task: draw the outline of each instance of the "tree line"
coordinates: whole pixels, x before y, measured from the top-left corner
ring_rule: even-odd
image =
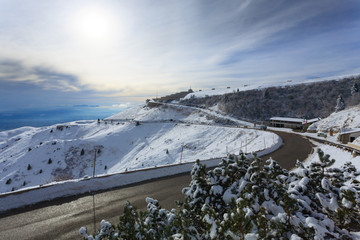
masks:
[[[271,87],[263,89],[257,89],[245,91],[237,91],[223,95],[207,96],[203,98],[192,98],[180,101],[181,104],[208,108],[218,105],[219,109],[229,115],[243,120],[260,121],[265,121],[275,116],[303,118],[314,118],[318,117],[325,118],[335,111],[338,111],[351,106],[360,104],[360,97],[358,85],[360,81],[360,75],[337,80],[326,81],[311,83],[301,84],[282,87]]]

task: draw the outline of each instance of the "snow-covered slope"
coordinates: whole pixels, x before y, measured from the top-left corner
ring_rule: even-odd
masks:
[[[355,106],[341,111],[332,113],[329,117],[323,119],[313,124],[308,128],[309,130],[324,131],[328,131],[332,129],[335,131],[340,131],[340,129],[344,128],[349,129],[360,128],[360,108],[359,106]]]
[[[145,105],[139,106],[137,108],[131,109],[109,117],[104,120],[109,122],[114,121],[119,121],[130,120],[143,122],[166,121],[179,121],[184,123],[197,124],[211,124],[232,125],[252,127],[253,123],[242,121],[232,117],[226,115],[220,111],[213,109],[204,109],[196,107],[192,107],[176,104],[161,103],[155,102],[151,102],[158,107],[149,107]]]
[[[232,153],[237,153],[241,150],[249,152],[256,151],[270,147],[276,143],[278,137],[272,133],[247,129],[205,125],[180,124],[173,122],[151,122],[151,120],[160,120],[171,117],[175,120],[181,119],[206,121],[208,124],[214,121],[192,110],[178,111],[171,108],[160,109],[138,107],[140,108],[120,114],[122,119],[133,119],[150,122],[137,125],[134,121],[120,122],[113,119],[120,119],[119,115],[111,117],[114,122],[80,121],[40,128],[27,127],[4,132],[0,132],[0,192],[4,192],[66,179],[82,178],[87,175],[92,177],[94,159],[96,153],[96,175],[104,174],[177,163],[181,160],[184,162],[225,156],[227,152]]]
[[[360,146],[360,137],[357,138],[351,143],[358,146]]]
[[[325,154],[329,154],[331,159],[335,159],[336,160],[332,166],[331,167],[337,168],[341,168],[344,164],[349,162],[350,163],[355,166],[358,171],[360,172],[360,156],[355,156],[350,152],[343,149],[328,145],[315,142],[313,142],[316,146],[312,154],[308,157],[304,163],[305,166],[309,165],[314,162],[320,162],[317,150],[319,147]],[[359,182],[360,180],[360,175],[356,177],[355,177]],[[297,169],[294,170],[297,171]]]
[[[145,105],[141,105],[136,107],[132,109],[129,109],[125,111],[107,118],[104,120],[128,120],[130,119],[136,121],[159,121],[164,120],[164,121],[172,119],[175,120],[180,120],[188,122],[195,120],[196,122],[213,123],[212,121],[206,118],[205,114],[199,111],[192,108],[174,105],[168,104],[164,105],[159,105],[158,107],[154,107],[150,108]],[[158,104],[157,102],[153,104]]]

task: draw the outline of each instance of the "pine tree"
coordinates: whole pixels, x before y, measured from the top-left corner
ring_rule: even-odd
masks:
[[[337,99],[336,104],[335,111],[337,112],[342,110],[345,109],[345,103],[344,99],[343,99],[341,94],[340,94]]]
[[[137,237],[136,237],[139,232],[139,222],[136,221],[139,217],[135,207],[134,207],[127,201],[125,206],[123,215],[120,217],[120,221],[117,227],[119,230],[119,236],[125,239],[137,239]]]
[[[358,82],[354,82],[354,83],[351,88],[351,95],[353,96],[359,92],[359,87],[357,83]]]
[[[334,160],[319,149],[318,151],[320,162],[315,162],[306,167],[298,161],[296,171],[289,172],[281,167],[277,162],[271,159],[267,160],[263,168],[260,159],[255,156],[250,165],[250,160],[243,155],[239,158],[230,155],[221,161],[215,169],[207,171],[205,166],[196,161],[191,172],[191,181],[188,187],[183,190],[185,197],[184,202],[178,202],[178,211],[174,210],[169,211],[162,209],[157,200],[147,198],[147,211],[138,213],[130,203],[126,203],[123,216],[120,217],[120,223],[115,227],[106,222],[102,222],[101,229],[96,238],[109,237],[105,239],[246,239],[250,238],[265,239],[314,239],[315,235],[319,239],[351,239],[350,231],[359,231],[360,221],[360,201],[357,183],[353,181],[353,177],[359,174],[353,165],[347,164],[341,168],[332,168]],[[87,239],[86,229],[82,228],[80,233]]]

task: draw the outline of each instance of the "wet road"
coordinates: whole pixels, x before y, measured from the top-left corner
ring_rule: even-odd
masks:
[[[144,199],[148,196],[158,199],[161,205],[165,208],[169,209],[175,207],[175,201],[183,199],[181,192],[182,188],[188,186],[190,179],[190,174],[184,174],[157,180],[150,181],[119,189],[96,194],[96,195],[72,197],[49,202],[41,203],[34,206],[10,212],[4,215],[0,215],[0,239],[81,239],[77,232],[81,226],[86,226],[91,234],[94,228],[94,216],[93,207],[95,203],[95,218],[96,228],[99,228],[99,222],[103,219],[109,220],[114,224],[118,223],[118,218],[122,211],[125,201],[128,200],[134,205],[141,209],[146,207]],[[283,167],[290,169],[295,166],[296,160],[304,160],[312,150],[312,146],[310,142],[301,136],[295,134],[280,132],[276,132],[284,140],[284,145],[277,151],[262,158],[267,159],[270,157],[277,160]]]

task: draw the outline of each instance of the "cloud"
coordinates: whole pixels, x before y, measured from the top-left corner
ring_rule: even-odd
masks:
[[[115,104],[111,105],[111,107],[116,108],[120,108],[122,109],[129,108],[134,104],[130,102],[126,102],[126,103]]]
[[[28,66],[19,61],[15,60],[3,59],[0,63],[0,111],[15,109],[40,108],[53,106],[72,107],[98,107],[104,105],[110,105],[122,99],[126,100],[126,98],[119,96],[122,91],[99,91],[90,87],[86,84],[81,83],[77,76],[68,73],[64,73],[45,66]],[[140,100],[135,99],[136,102]]]
[[[161,1],[156,4],[152,1],[64,1],[38,1],[36,5],[29,3],[20,4],[15,0],[5,4],[0,1],[0,46],[0,54],[3,58],[20,60],[3,60],[0,64],[0,80],[16,82],[38,87],[45,91],[57,91],[68,97],[65,93],[77,93],[76,98],[80,100],[107,99],[112,103],[130,101],[129,98],[148,98],[190,88],[200,88],[230,85],[235,87],[254,82],[274,83],[289,79],[296,81],[305,79],[309,76],[324,76],[336,73],[343,74],[357,73],[360,54],[360,6],[357,1],[293,1],[283,0],[269,1],[265,0],[253,1],[205,1],[201,0],[187,1]],[[106,41],[96,44],[87,37],[79,37],[80,30],[73,28],[79,25],[74,23],[85,4],[99,4],[111,18],[112,34]]]
[[[70,74],[60,72],[45,66],[28,66],[24,65],[21,61],[13,60],[0,60],[0,80],[4,81],[21,82],[35,85],[46,90],[74,91],[78,91],[82,88],[87,88],[85,85],[81,84],[77,76]]]

